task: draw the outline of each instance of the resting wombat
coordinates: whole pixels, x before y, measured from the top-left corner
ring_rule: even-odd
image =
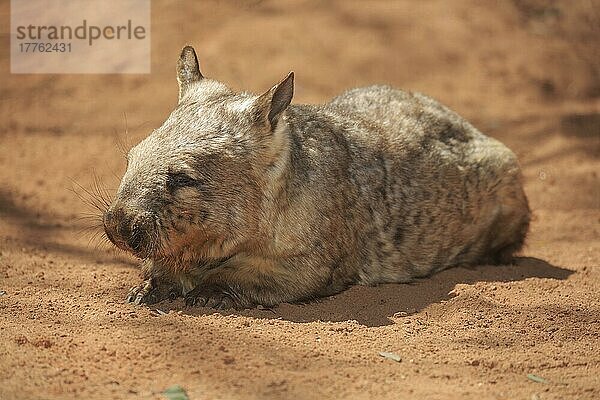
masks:
[[[201,76],[194,48],[185,46],[178,61],[179,103],[165,123],[129,152],[128,165],[114,201],[103,217],[106,235],[115,245],[141,258],[145,282],[131,290],[128,300],[137,303],[154,303],[168,297],[184,296],[187,303],[223,308],[240,308],[306,300],[339,292],[353,284],[371,285],[388,282],[406,282],[452,266],[506,262],[522,246],[531,218],[516,157],[506,146],[484,135],[452,111],[423,94],[403,92],[384,85],[349,90],[324,105],[290,105],[293,93],[293,72],[262,96],[234,92],[222,83]]]

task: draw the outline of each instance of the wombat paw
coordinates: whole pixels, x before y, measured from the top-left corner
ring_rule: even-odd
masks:
[[[178,293],[174,289],[168,290],[163,290],[166,288],[161,288],[157,286],[153,279],[147,279],[137,286],[132,287],[127,296],[127,302],[135,304],[153,304],[166,299],[174,299],[178,297]]]
[[[199,286],[184,296],[185,298],[186,305],[191,306],[201,306],[218,309],[234,309],[241,308],[241,304],[235,300],[231,294],[221,289],[214,287]]]
[[[140,304],[144,303],[149,304],[157,303],[159,301],[158,296],[158,291],[156,288],[152,279],[147,279],[137,286],[132,287],[127,295],[127,303]]]

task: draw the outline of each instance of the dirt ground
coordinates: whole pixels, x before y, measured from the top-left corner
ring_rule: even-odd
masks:
[[[340,398],[491,399],[600,399],[600,7],[597,1],[428,1],[336,1],[322,2],[240,1],[152,2],[152,73],[148,75],[10,75],[9,70],[8,1],[0,5],[0,366],[0,399],[118,399],[161,398],[164,389],[179,383],[192,399],[336,399]],[[263,92],[292,69],[296,72],[296,102],[321,102],[349,87],[382,82],[434,96],[516,151],[522,163],[534,218],[527,244],[516,266],[455,268],[409,285],[360,286],[315,303],[235,312],[217,312],[204,308],[185,308],[180,300],[150,308],[125,304],[126,291],[139,280],[136,260],[97,243],[79,216],[91,210],[71,191],[76,183],[90,189],[96,176],[109,191],[115,189],[125,165],[118,143],[134,144],[162,123],[176,102],[175,61],[183,44],[195,44],[204,74],[225,81],[235,88]],[[400,355],[400,363],[378,355],[382,350]]]

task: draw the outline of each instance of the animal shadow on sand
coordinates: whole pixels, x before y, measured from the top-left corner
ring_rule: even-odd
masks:
[[[303,304],[283,304],[271,309],[256,309],[240,311],[218,311],[202,307],[185,307],[181,301],[164,302],[151,307],[166,312],[171,310],[180,311],[189,315],[204,315],[218,313],[225,315],[241,315],[262,318],[280,319],[300,323],[319,321],[339,322],[352,320],[369,327],[383,326],[393,324],[391,317],[398,313],[408,315],[421,311],[426,307],[453,298],[451,292],[457,284],[472,284],[478,282],[510,282],[524,280],[528,278],[567,279],[574,271],[552,265],[540,259],[529,257],[518,257],[514,265],[492,266],[487,265],[467,268],[459,267],[446,270],[408,284],[386,284],[373,287],[355,286],[337,295]]]

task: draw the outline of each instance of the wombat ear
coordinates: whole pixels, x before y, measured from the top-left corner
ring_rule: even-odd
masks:
[[[179,85],[179,100],[180,102],[191,83],[203,79],[203,77],[200,71],[197,57],[194,48],[190,46],[185,46],[182,50],[177,63],[177,78]]]
[[[278,120],[281,115],[290,104],[294,93],[294,73],[290,72],[283,80],[259,97],[259,102],[265,110],[268,110],[267,118],[272,128],[276,126]]]

